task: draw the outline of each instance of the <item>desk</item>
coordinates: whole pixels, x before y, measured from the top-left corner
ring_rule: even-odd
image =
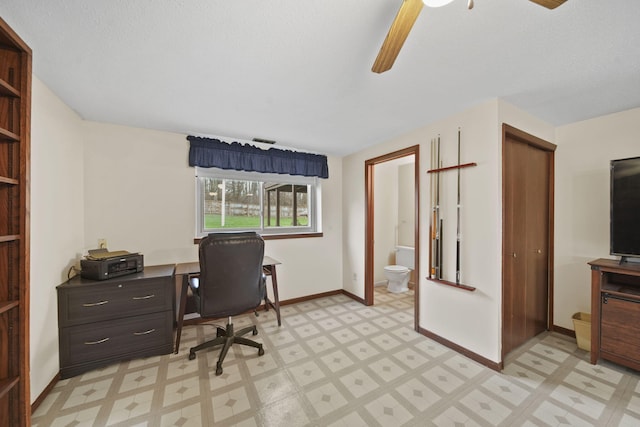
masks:
[[[191,276],[198,275],[200,271],[200,266],[199,262],[191,262],[189,263],[181,263],[176,265],[175,276],[181,276],[180,304],[177,322],[177,327],[175,349],[175,353],[178,354],[182,327],[183,325],[186,305],[187,293],[189,285],[189,279]],[[276,267],[280,262],[268,256],[263,256],[263,271],[266,276],[270,276],[273,289],[274,300],[272,303],[265,294],[265,311],[268,311],[269,307],[273,308],[276,313],[278,326],[281,326],[280,308],[277,281]]]

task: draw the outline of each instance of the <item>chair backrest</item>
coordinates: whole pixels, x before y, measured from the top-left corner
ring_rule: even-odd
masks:
[[[199,312],[202,317],[218,317],[233,316],[255,308],[259,306],[264,295],[263,273],[262,264],[264,252],[264,242],[261,236],[254,232],[242,232],[238,233],[212,233],[202,239],[199,246],[200,277],[199,281],[198,298]]]

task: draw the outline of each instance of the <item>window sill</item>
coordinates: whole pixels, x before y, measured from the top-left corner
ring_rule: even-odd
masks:
[[[323,237],[323,232],[310,232],[308,233],[298,233],[276,234],[266,234],[262,236],[264,240],[274,240],[289,239],[306,238],[310,238]],[[200,243],[201,237],[195,237],[193,241],[195,245]]]

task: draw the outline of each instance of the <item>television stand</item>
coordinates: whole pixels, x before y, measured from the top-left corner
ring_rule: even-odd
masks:
[[[630,262],[623,263],[613,259],[598,259],[588,263],[591,267],[592,292],[591,297],[592,316],[591,333],[591,349],[590,362],[595,365],[600,358],[605,359],[636,370],[640,370],[640,263]]]
[[[619,263],[620,265],[629,264],[640,264],[640,258],[636,257],[626,256],[621,256]]]

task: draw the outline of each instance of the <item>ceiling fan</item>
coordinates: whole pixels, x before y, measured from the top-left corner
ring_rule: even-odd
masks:
[[[401,48],[423,7],[424,3],[434,6],[440,6],[448,3],[453,0],[424,0],[404,0],[392,24],[373,65],[372,71],[376,73],[383,73],[391,68]],[[563,4],[566,0],[529,0],[533,2],[548,8],[553,9]],[[473,0],[468,0],[468,6],[470,10],[473,6]]]

